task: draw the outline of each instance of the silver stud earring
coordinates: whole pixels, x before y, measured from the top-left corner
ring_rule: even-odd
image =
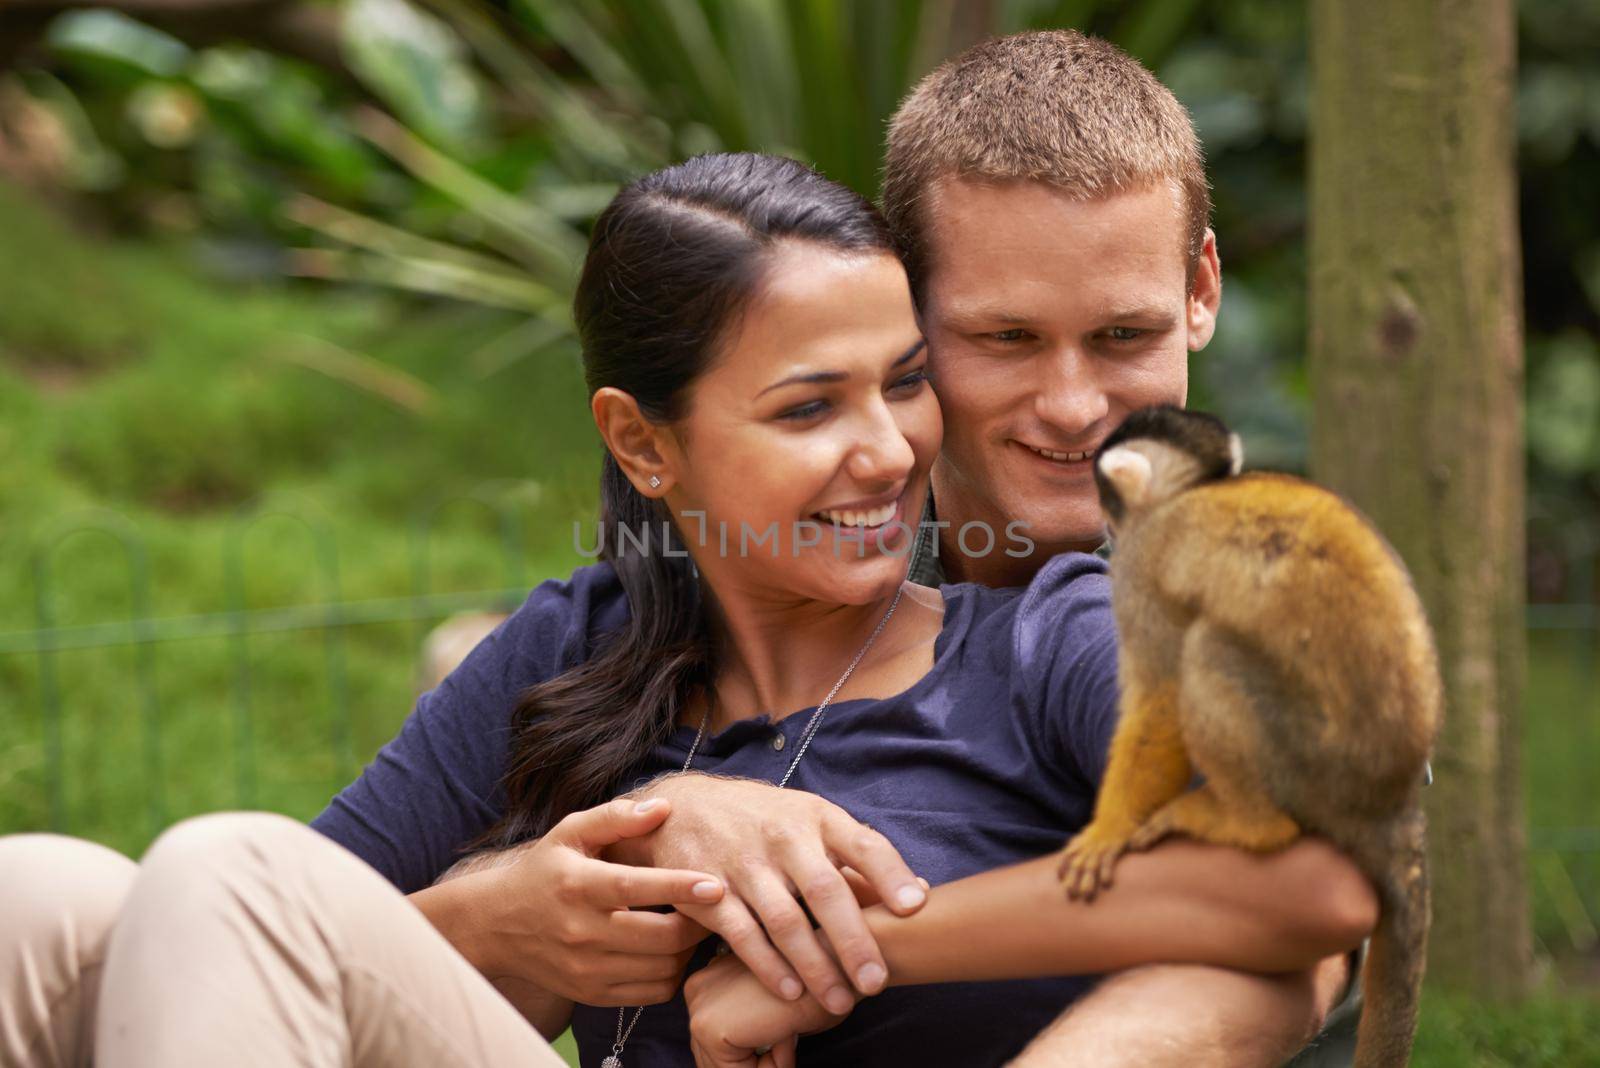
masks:
[[[659,488],[661,484],[661,480],[658,476],[652,475],[649,479],[648,483],[651,488]]]

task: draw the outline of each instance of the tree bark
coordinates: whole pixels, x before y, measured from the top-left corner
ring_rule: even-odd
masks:
[[[1370,515],[1408,563],[1436,631],[1446,692],[1445,724],[1433,765],[1437,781],[1425,794],[1430,817],[1434,916],[1429,969],[1432,980],[1497,998],[1525,991],[1531,972],[1519,751],[1522,689],[1525,675],[1521,283],[1515,195],[1514,14],[1512,0],[1398,0],[1383,5],[1314,0],[1310,30],[1314,79],[1310,180],[1310,350],[1313,473]]]

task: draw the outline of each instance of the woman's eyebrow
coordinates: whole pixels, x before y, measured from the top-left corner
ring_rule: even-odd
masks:
[[[920,353],[926,345],[925,338],[920,338],[894,361],[891,367],[898,367],[908,362]]]
[[[788,376],[758,391],[757,398],[767,392],[789,385],[845,381],[848,377],[847,373],[842,371],[819,371],[817,372],[803,372]]]
[[[833,383],[846,380],[849,376],[845,371],[818,371],[814,372],[803,372],[788,376],[758,391],[758,397],[772,390],[789,385],[800,384]],[[897,367],[909,361],[919,354],[925,346],[925,339],[920,338],[892,363],[891,367]]]

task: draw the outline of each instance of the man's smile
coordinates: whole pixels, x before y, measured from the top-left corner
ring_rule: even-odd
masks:
[[[1055,450],[1033,445],[1013,438],[1011,443],[1017,446],[1034,462],[1046,465],[1050,471],[1067,474],[1087,473],[1091,469],[1095,448],[1078,451]]]

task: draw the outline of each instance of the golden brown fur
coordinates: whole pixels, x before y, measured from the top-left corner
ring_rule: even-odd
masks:
[[[1069,893],[1092,898],[1124,850],[1146,848],[1170,832],[1253,850],[1278,850],[1303,832],[1325,836],[1354,860],[1379,890],[1382,912],[1366,971],[1366,1004],[1358,1041],[1357,1068],[1405,1064],[1413,1035],[1427,924],[1427,889],[1419,789],[1441,715],[1441,690],[1433,641],[1419,600],[1401,561],[1369,523],[1335,494],[1288,475],[1260,474],[1197,481],[1199,468],[1187,453],[1194,443],[1131,439],[1119,446],[1140,455],[1101,483],[1117,537],[1110,571],[1120,643],[1121,716],[1093,820],[1068,846],[1061,869]],[[1111,447],[1096,458],[1104,477]],[[1195,772],[1205,784],[1189,790]]]

